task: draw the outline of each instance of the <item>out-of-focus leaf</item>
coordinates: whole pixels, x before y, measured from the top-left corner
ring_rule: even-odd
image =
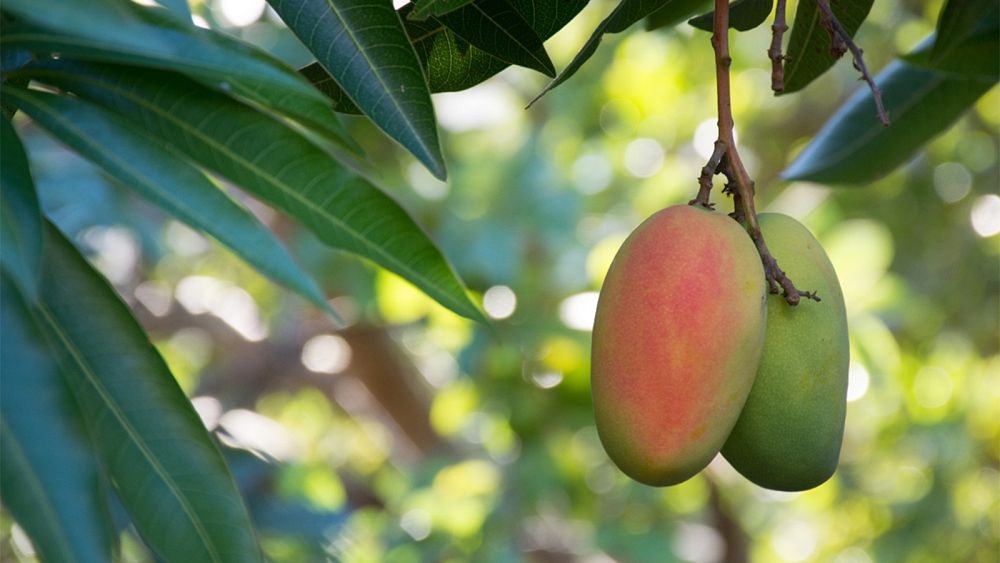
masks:
[[[813,0],[799,2],[791,29],[789,42],[786,54],[784,94],[800,90],[831,68],[836,61],[830,51],[831,40],[827,31],[822,25],[819,12]],[[849,34],[853,37],[872,7],[874,0],[841,0],[830,3],[832,11]]]
[[[976,29],[959,42],[951,46],[942,55],[935,57],[933,49],[938,43],[925,42],[912,52],[902,58],[907,62],[914,65],[933,69],[943,72],[996,81],[1000,72],[1000,13],[993,9],[993,17],[982,19]]]
[[[893,123],[885,128],[875,118],[876,110],[872,94],[867,87],[862,88],[833,115],[816,137],[781,175],[787,179],[832,183],[857,184],[870,182],[890,172],[903,163],[929,140],[944,130],[992,86],[994,82],[944,74],[895,61],[875,78]]]
[[[0,117],[0,235],[1,239],[0,265],[13,279],[24,294],[33,302],[37,293],[42,241],[42,222],[39,204],[24,148],[10,121]]]
[[[152,344],[111,287],[51,223],[46,229],[38,316],[55,348],[59,350],[72,388],[102,463],[141,536],[159,557],[168,561],[260,561],[260,554],[247,511],[223,459],[191,405]]]
[[[419,62],[390,0],[270,0],[270,4],[292,30],[316,57],[318,62],[330,73],[356,106],[387,134],[406,148],[438,178],[445,179],[446,171],[437,133],[436,122],[427,84]]]
[[[363,178],[353,175],[287,126],[180,76],[120,67],[55,63],[32,71],[46,81],[133,118],[196,161],[299,220],[328,245],[365,257],[405,278],[433,298],[462,316],[482,320],[482,313],[472,304],[460,281],[435,245],[398,203]]]
[[[730,4],[729,19],[729,27],[741,31],[747,31],[755,28],[764,22],[773,9],[773,0],[737,0]],[[696,28],[711,32],[714,26],[713,20],[715,12],[714,10],[692,19],[689,23]]]
[[[30,90],[15,89],[4,86],[0,91],[38,124],[83,156],[99,166],[110,176],[188,224],[213,236],[262,273],[298,293],[318,307],[336,316],[311,278],[302,271],[272,234],[248,211],[225,194],[179,153],[112,113],[81,100]]]
[[[544,48],[542,41],[529,24],[515,11],[507,0],[478,0],[458,10],[436,18],[458,36],[478,48],[507,63],[523,66],[554,77],[555,69]]]
[[[190,8],[187,0],[157,0],[158,4],[171,11],[178,16],[189,21],[191,18]]]
[[[711,7],[713,0],[678,0],[667,4],[660,9],[647,16],[645,23],[646,29],[649,31],[674,26],[685,21],[695,14],[702,13]]]
[[[936,29],[936,38],[930,53],[930,61],[939,62],[949,55],[950,51],[960,45],[968,37],[973,34],[985,24],[997,24],[997,0],[947,0],[940,13]]]
[[[617,7],[597,27],[582,48],[566,68],[539,93],[529,106],[573,75],[596,51],[605,33],[617,33],[623,31],[639,20],[674,2],[684,0],[621,0]]]
[[[407,16],[409,19],[421,21],[433,16],[440,16],[459,9],[473,2],[473,0],[417,0],[413,2],[415,9]]]
[[[175,53],[156,53],[149,46],[143,51],[124,49],[116,42],[95,42],[61,30],[51,31],[24,24],[8,26],[0,40],[5,52],[13,49],[46,53],[58,53],[63,57],[130,64],[181,71],[218,90],[241,97],[253,103],[281,113],[301,123],[330,141],[354,154],[360,154],[361,150],[337,118],[322,94],[309,87],[303,77],[262,53],[248,52],[247,46],[225,35],[187,26],[161,10],[141,10],[131,15],[138,26],[161,31],[165,37],[180,36],[179,47],[185,49],[180,55],[202,57],[192,45],[197,46],[199,41],[213,48],[206,51],[207,61],[187,60]],[[292,86],[246,72],[240,72],[240,57],[251,56],[250,65],[272,65],[268,72],[291,73]],[[235,65],[233,73],[225,74],[219,69],[231,57]],[[195,37],[185,37],[189,33],[194,33]]]
[[[5,274],[0,279],[0,338],[4,344],[0,358],[0,441],[0,491],[4,504],[31,539],[42,561],[57,561],[71,563],[111,561],[111,533],[103,486],[84,429],[84,424],[49,345],[31,314],[30,306]]]
[[[423,65],[431,92],[446,92],[462,90],[483,82],[510,65],[471,45],[435,19],[423,22],[404,19],[404,26]],[[574,17],[586,5],[588,0],[508,0],[521,17],[530,24],[542,41],[553,35]],[[300,71],[318,88],[333,100],[336,111],[347,113],[360,113],[335,82],[317,62]],[[407,4],[399,12],[404,18],[412,9],[412,4]]]

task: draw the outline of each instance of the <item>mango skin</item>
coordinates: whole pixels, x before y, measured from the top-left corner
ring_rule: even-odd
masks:
[[[782,491],[799,491],[816,487],[831,477],[838,464],[845,423],[849,346],[844,298],[833,266],[823,249],[807,228],[791,217],[779,214],[760,214],[759,221],[764,238],[773,256],[798,288],[818,291],[822,302],[804,300],[795,307],[788,306],[780,296],[773,295],[768,298],[768,318],[763,355],[754,385],[738,421],[722,450],[723,455],[738,472],[759,486]]]
[[[597,429],[603,445],[613,462],[629,477],[647,485],[662,486],[683,482],[704,468],[717,454],[736,421],[751,388],[762,350],[766,316],[766,289],[763,270],[756,248],[741,226],[725,214],[683,205],[661,210],[642,223],[623,244],[614,259],[600,293],[592,338],[592,391]]]

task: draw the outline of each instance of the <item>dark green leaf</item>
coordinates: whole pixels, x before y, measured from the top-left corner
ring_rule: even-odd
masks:
[[[54,348],[59,349],[72,388],[103,465],[135,525],[148,545],[165,561],[260,562],[260,554],[247,511],[219,451],[164,362],[117,294],[51,223],[45,233],[39,320],[44,324]]]
[[[945,58],[951,50],[957,47],[969,36],[982,27],[982,23],[997,24],[997,0],[947,0],[940,13],[937,24],[936,33],[936,39],[930,54],[930,59],[936,62]]]
[[[421,21],[434,16],[441,16],[470,4],[474,0],[416,0],[414,3],[415,8],[407,17],[412,20]]]
[[[995,9],[992,18],[984,18],[976,28],[961,41],[951,46],[936,59],[933,52],[937,42],[926,42],[902,58],[908,63],[945,72],[988,80],[996,81],[1000,72],[1000,16]]]
[[[646,29],[650,31],[662,28],[672,27],[688,19],[693,15],[704,12],[712,6],[712,0],[678,0],[669,3],[660,9],[647,16],[645,23]]]
[[[0,237],[2,249],[0,253],[0,265],[13,279],[28,298],[34,300],[37,293],[42,241],[41,214],[38,201],[25,152],[20,140],[10,121],[0,117]]]
[[[149,66],[184,72],[222,84],[245,80],[252,84],[266,84],[285,93],[293,93],[322,102],[325,98],[294,71],[260,50],[221,34],[187,24],[174,17],[165,17],[160,9],[139,6],[130,1],[105,0],[86,2],[71,0],[55,0],[46,2],[45,9],[39,9],[35,0],[4,0],[4,9],[45,30],[68,36],[54,45],[52,34],[41,33],[37,28],[20,25],[8,26],[0,40],[4,49],[13,47],[42,53],[61,52],[72,43],[74,55],[99,60]]]
[[[257,104],[270,107],[299,121],[338,145],[358,154],[360,150],[336,118],[322,95],[305,85],[303,80],[292,71],[267,55],[225,35],[195,28],[160,10],[134,8],[130,10],[119,10],[117,24],[134,27],[133,32],[161,38],[175,45],[158,49],[156,44],[131,45],[128,37],[109,36],[107,41],[96,40],[89,36],[82,38],[73,30],[54,27],[66,33],[41,30],[32,26],[18,25],[6,28],[4,37],[0,38],[5,48],[18,47],[44,53],[53,52],[80,58],[143,65],[182,71],[198,78],[209,85],[241,96]],[[225,72],[230,63],[233,67],[232,72]]]
[[[515,11],[507,0],[478,0],[458,10],[436,17],[439,21],[461,38],[467,41],[472,45],[507,63],[534,69],[551,77],[555,77],[555,69],[545,50],[541,39],[526,21]]]
[[[445,306],[468,318],[482,319],[480,311],[471,303],[460,281],[431,240],[393,199],[364,179],[350,173],[290,128],[181,76],[119,67],[56,64],[38,70],[47,82],[104,105],[135,120],[203,165],[301,221],[327,244],[360,255],[402,276]]]
[[[617,7],[598,26],[579,52],[565,69],[543,89],[543,90],[530,104],[534,103],[540,98],[572,76],[596,51],[605,33],[617,33],[623,31],[639,20],[662,8],[670,3],[684,0],[621,0]]]
[[[300,269],[273,235],[248,211],[225,194],[177,151],[166,146],[161,141],[110,112],[80,100],[36,91],[3,87],[3,94],[37,123],[79,153],[99,166],[110,176],[188,224],[213,236],[265,275],[295,291],[322,309],[335,316],[315,283]]]
[[[44,335],[34,321],[29,306],[16,287],[4,275],[0,277],[0,337],[4,345],[0,358],[0,476],[0,490],[4,505],[28,534],[42,561],[77,563],[91,562],[99,563],[111,560],[111,534],[103,487],[78,410]]]
[[[488,79],[510,65],[471,45],[446,27],[437,20],[423,22],[404,19],[404,26],[423,66],[431,92],[446,92],[464,90]],[[574,17],[586,5],[588,0],[508,0],[521,17],[531,24],[538,37],[543,41],[553,35]],[[348,113],[358,113],[356,108],[326,71],[315,62],[301,71],[318,88],[333,100],[336,111]],[[407,4],[399,12],[404,18],[412,9],[412,4]]]
[[[729,19],[729,27],[741,31],[746,31],[756,28],[764,22],[773,9],[773,0],[737,0],[730,4]],[[714,10],[692,19],[689,23],[696,28],[712,32],[714,25],[713,20],[715,12]]]
[[[849,183],[858,184],[870,182],[890,172],[908,159],[929,140],[943,131],[992,86],[991,82],[943,74],[895,61],[875,78],[892,121],[890,127],[883,127],[875,117],[876,109],[870,90],[864,86],[835,113],[815,138],[782,174],[786,179],[833,183]]]
[[[836,62],[830,51],[830,37],[820,20],[819,12],[813,0],[806,0],[798,4],[786,54],[788,60],[785,66],[785,85],[784,93],[791,93],[802,89],[829,69]],[[872,7],[874,0],[841,0],[830,3],[833,12],[848,33],[853,37]]]
[[[437,177],[445,179],[446,172],[437,134],[436,122],[428,88],[419,62],[390,0],[269,0],[272,6],[285,22],[315,55],[318,61],[334,78],[355,105],[387,134],[405,147]]]
[[[190,21],[191,17],[190,7],[187,0],[157,0],[158,3],[178,16],[186,21]]]

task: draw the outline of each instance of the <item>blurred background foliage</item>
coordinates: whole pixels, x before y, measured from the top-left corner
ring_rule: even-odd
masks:
[[[598,442],[589,399],[589,332],[600,283],[618,246],[638,223],[657,209],[690,200],[715,136],[714,68],[708,34],[689,27],[646,33],[639,27],[607,38],[589,65],[527,112],[521,108],[545,85],[545,77],[516,67],[469,91],[434,96],[452,177],[442,184],[362,119],[346,118],[378,177],[432,235],[495,320],[493,329],[459,318],[391,274],[327,249],[291,222],[248,200],[317,278],[349,325],[341,331],[299,298],[280,290],[223,249],[108,182],[97,171],[24,121],[19,121],[45,208],[82,245],[135,311],[202,417],[220,440],[257,524],[266,555],[273,561],[714,561],[747,555],[754,561],[915,562],[996,561],[1000,548],[1000,200],[997,162],[1000,92],[996,87],[956,124],[895,173],[869,186],[846,188],[780,181],[777,175],[860,82],[846,60],[800,94],[774,98],[769,89],[768,29],[733,35],[733,100],[740,150],[758,187],[759,209],[790,214],[807,224],[829,252],[845,290],[851,330],[851,362],[846,435],[839,470],[827,484],[803,493],[768,492],[745,481],[720,458],[700,475],[679,486],[656,490],[630,481],[612,466]],[[941,0],[877,2],[857,38],[874,70],[932,33]],[[207,0],[191,4],[200,21],[256,43],[298,67],[310,62],[307,52],[260,0]],[[565,66],[613,3],[596,0],[546,45],[558,67]],[[0,559],[32,561],[32,547],[5,513],[0,538]],[[121,561],[151,560],[127,527],[120,554]],[[715,191],[720,209],[730,205]]]

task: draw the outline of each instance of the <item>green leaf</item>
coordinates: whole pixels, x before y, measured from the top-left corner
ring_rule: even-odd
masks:
[[[930,56],[931,60],[937,62],[947,57],[950,51],[958,46],[969,36],[982,27],[982,23],[997,24],[997,0],[947,0],[940,13],[937,24],[936,37]]]
[[[34,300],[37,293],[42,241],[42,224],[40,208],[25,151],[18,135],[8,119],[0,117],[0,222],[0,237],[2,249],[0,253],[0,265],[13,279],[28,298]]]
[[[565,69],[543,89],[544,90],[530,102],[529,106],[573,75],[596,51],[605,33],[617,33],[623,31],[639,20],[671,3],[685,0],[621,0],[617,7],[598,26],[579,52]]]
[[[157,3],[175,14],[186,21],[191,21],[191,12],[187,0],[157,0]]]
[[[221,191],[200,171],[188,162],[182,154],[162,144],[162,140],[145,132],[110,112],[80,100],[31,90],[25,90],[1,86],[0,92],[42,127],[86,158],[101,167],[108,175],[191,226],[213,236],[262,273],[298,293],[318,307],[336,317],[317,286],[298,266],[272,234],[248,211]]]
[[[19,25],[8,26],[0,40],[4,49],[13,47],[41,53],[64,52],[68,44],[73,45],[73,55],[96,60],[125,63],[179,71],[224,84],[245,80],[252,84],[266,84],[282,92],[293,93],[323,102],[325,98],[294,71],[264,52],[220,33],[202,29],[171,16],[166,16],[161,9],[141,6],[127,0],[98,0],[87,2],[71,0],[51,0],[40,10],[35,0],[4,0],[4,9],[42,29]],[[68,37],[55,38],[43,29]]]
[[[796,12],[786,53],[788,60],[785,66],[785,94],[800,90],[831,68],[836,61],[830,51],[830,37],[820,20],[820,16],[814,1],[808,0],[799,3]],[[853,37],[872,7],[874,0],[838,0],[830,3],[833,12],[848,33]]]
[[[72,388],[102,463],[141,536],[160,558],[167,561],[253,562],[261,560],[250,518],[221,454],[155,348],[115,292],[57,229],[49,223],[45,231],[41,299],[37,311],[54,347],[59,350]]]
[[[79,412],[45,336],[33,319],[29,304],[5,274],[0,279],[0,335],[4,350],[0,357],[0,472],[0,491],[5,506],[29,536],[42,561],[78,563],[111,561],[111,533],[104,491]]]
[[[785,179],[832,183],[859,184],[867,183],[887,174],[906,161],[929,140],[943,131],[992,86],[992,82],[948,75],[895,61],[875,78],[893,123],[888,127],[883,127],[876,118],[875,104],[869,89],[864,86],[834,114],[814,139],[782,174]]]
[[[555,69],[545,50],[541,39],[526,21],[515,11],[507,0],[478,0],[458,10],[436,18],[457,35],[474,46],[507,63],[523,66],[554,77]]]
[[[741,31],[749,31],[761,25],[767,18],[773,8],[773,0],[737,0],[730,4],[729,19],[729,27]],[[694,27],[707,31],[712,32],[714,27],[714,10],[692,19],[689,23]]]
[[[321,94],[308,86],[301,76],[269,56],[225,35],[193,27],[159,10],[137,8],[123,11],[119,18],[130,22],[135,32],[156,37],[158,33],[175,45],[157,51],[157,45],[131,45],[128,37],[111,37],[106,41],[78,37],[71,29],[61,33],[24,25],[8,26],[0,42],[6,51],[12,48],[29,49],[43,53],[57,52],[61,55],[92,60],[128,63],[182,71],[217,89],[240,96],[258,105],[268,107],[297,120],[326,139],[358,155],[360,149],[350,137]],[[232,73],[227,70],[232,64]]]
[[[412,4],[408,4],[398,11],[404,18],[404,26],[423,66],[431,92],[446,92],[463,90],[482,82],[508,67],[508,64],[471,45],[446,27],[436,18],[424,22],[405,19],[406,15],[413,9]],[[523,20],[530,22],[539,39],[544,40],[553,35],[574,17],[586,5],[588,0],[508,0]],[[337,112],[360,113],[335,82],[317,62],[301,70],[317,88],[329,96]]]
[[[405,278],[440,303],[459,314],[479,321],[484,317],[471,302],[460,281],[435,245],[398,203],[365,179],[354,175],[288,127],[180,76],[112,66],[51,64],[32,75],[132,118],[196,161],[302,222],[328,245],[365,257]]]
[[[663,28],[672,27],[686,20],[696,14],[704,12],[712,6],[712,0],[678,0],[670,3],[646,17],[645,24],[646,30],[650,31]]]
[[[473,0],[416,0],[414,3],[415,8],[407,17],[412,20],[419,21],[425,20],[430,17],[444,15],[450,12],[455,11],[473,2]]]
[[[330,73],[355,105],[387,134],[405,147],[437,177],[444,180],[446,172],[437,133],[435,116],[428,89],[420,64],[390,0],[269,0],[274,9],[317,58],[318,62]]]
[[[1000,10],[993,10],[992,16],[981,19],[979,25],[961,41],[949,47],[947,51],[935,57],[934,52],[937,42],[927,41],[902,58],[910,64],[940,71],[988,80],[996,81],[1000,72],[1000,14]]]

